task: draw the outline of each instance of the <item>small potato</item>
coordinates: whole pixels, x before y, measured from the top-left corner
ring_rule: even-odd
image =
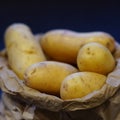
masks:
[[[63,100],[65,100],[79,98],[83,97],[93,92],[94,91],[101,89],[101,88],[105,83],[106,79],[107,79],[105,75],[100,74],[92,72],[77,72],[79,73],[74,73],[66,77],[63,81],[61,85],[60,91],[60,95]]]
[[[94,72],[106,75],[107,74],[112,71],[115,67],[115,60],[108,48],[107,48],[104,46],[98,43],[93,42],[91,43],[86,44],[79,50],[77,58],[77,64],[80,71],[87,71]]]
[[[51,30],[53,31],[49,31],[43,35],[42,39],[40,41],[41,46],[43,49],[46,55],[47,55],[52,59],[58,61],[66,62],[72,64],[76,64],[76,62],[77,54],[80,48],[85,44],[89,42],[96,42],[100,43],[105,46],[112,52],[115,50],[115,41],[113,37],[108,34],[104,32],[96,32],[82,33],[78,33],[73,31],[67,30]]]
[[[8,61],[9,65],[13,70],[20,78],[21,79],[23,79],[23,76],[25,71],[27,67],[34,63],[42,61],[45,61],[46,59],[40,46],[35,39],[33,34],[32,33],[30,29],[27,25],[21,23],[17,23],[9,26],[5,32],[5,44],[8,57]]]
[[[78,72],[78,69],[77,69],[71,65],[64,63],[52,61],[43,61],[45,62],[40,62],[32,65],[27,69],[24,76],[25,84],[30,87],[41,91],[42,92],[48,93],[51,94],[59,95],[60,93],[60,88],[62,80],[67,76],[73,73]]]

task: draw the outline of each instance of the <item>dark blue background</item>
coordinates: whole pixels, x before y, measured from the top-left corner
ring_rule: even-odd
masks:
[[[100,31],[104,31],[109,33],[113,35],[116,39],[116,40],[120,42],[120,6],[119,2],[115,0],[111,1],[107,1],[107,0],[102,1],[97,0],[91,1],[92,0],[87,1],[85,0],[78,3],[75,2],[77,1],[71,2],[62,2],[56,0],[56,2],[54,1],[45,2],[40,0],[40,2],[32,1],[27,1],[21,2],[17,0],[13,2],[12,1],[6,2],[0,2],[0,49],[4,49],[4,34],[5,30],[8,26],[9,25],[16,22],[22,22],[30,26],[34,34],[35,33],[45,32],[51,29],[60,29],[58,28],[69,29],[74,30],[79,32]]]

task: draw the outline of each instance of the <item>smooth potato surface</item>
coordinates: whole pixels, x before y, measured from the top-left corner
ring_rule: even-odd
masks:
[[[51,94],[59,95],[60,93],[60,88],[62,80],[68,75],[72,74],[73,73],[78,72],[78,69],[77,69],[71,65],[64,63],[52,61],[46,61],[38,63],[37,63],[30,66],[26,71],[24,77],[26,85],[30,87],[41,91],[42,92],[48,93]]]
[[[92,72],[77,72],[79,73],[74,73],[66,77],[63,81],[61,85],[60,91],[60,95],[63,100],[67,100],[71,99],[80,98],[85,96],[93,92],[94,91],[98,90],[104,85],[107,78],[105,75],[100,74]]]
[[[108,48],[107,48],[104,46],[98,43],[93,42],[91,43],[86,44],[79,50],[77,58],[77,64],[80,71],[85,71],[96,72],[98,73],[107,75],[109,72],[113,71],[113,70],[115,67],[115,60]]]
[[[27,25],[19,23],[20,24],[16,23],[17,24],[13,24],[8,27],[5,33],[5,44],[8,56],[8,61],[10,66],[13,70],[20,78],[21,79],[23,79],[23,74],[27,67],[34,63],[42,61],[45,61],[46,59],[40,46],[35,39],[30,29]]]
[[[79,33],[68,30],[51,30],[53,31],[48,31],[48,32],[44,34],[40,42],[41,45],[45,53],[54,60],[65,62],[72,64],[76,64],[76,60],[77,54],[80,48],[85,44],[89,42],[97,42],[102,44],[108,48],[111,52],[113,52],[115,48],[114,38],[108,34],[103,32],[95,32],[83,33]]]

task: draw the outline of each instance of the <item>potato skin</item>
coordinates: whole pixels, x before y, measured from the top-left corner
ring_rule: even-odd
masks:
[[[59,61],[66,62],[72,64],[76,64],[76,62],[77,54],[80,48],[85,44],[89,42],[96,42],[100,43],[109,48],[111,52],[113,52],[115,48],[114,38],[108,34],[103,32],[98,32],[80,33],[68,30],[51,30],[44,34],[40,42],[41,45],[45,53],[54,60]]]
[[[105,75],[100,74],[92,72],[77,72],[79,73],[74,73],[66,77],[63,81],[61,85],[60,92],[60,96],[63,100],[67,100],[71,99],[80,98],[85,96],[93,92],[93,91],[101,89],[102,86],[104,85],[107,78]]]
[[[46,59],[40,46],[35,39],[33,34],[32,33],[30,29],[27,25],[20,23],[15,23],[17,24],[13,24],[8,27],[5,32],[5,44],[8,56],[8,59],[9,65],[13,70],[20,78],[21,79],[23,79],[24,72],[28,66],[29,66],[34,63],[42,61],[45,61]]]
[[[45,62],[40,62],[32,65],[27,69],[24,76],[25,84],[30,87],[36,89],[41,91],[39,92],[44,92],[50,94],[59,95],[60,93],[60,88],[62,80],[68,75],[72,74],[73,73],[78,72],[78,69],[77,69],[71,65],[64,63],[52,61],[43,61]]]
[[[110,72],[113,71],[114,67],[115,69],[115,60],[113,56],[109,50],[109,49],[102,45],[98,43],[92,42],[94,43],[90,43],[86,44],[79,50],[77,58],[77,65],[80,71],[86,71],[95,72],[106,75]]]

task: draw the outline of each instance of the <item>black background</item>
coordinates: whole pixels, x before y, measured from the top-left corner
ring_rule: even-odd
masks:
[[[27,24],[32,29],[33,33],[38,33],[45,32],[52,29],[69,29],[80,32],[81,32],[102,31],[107,32],[114,36],[117,41],[120,42],[120,6],[119,2],[115,0],[111,1],[101,0],[100,2],[99,0],[93,1],[89,0],[89,1],[84,0],[84,1],[77,2],[74,0],[74,2],[69,1],[63,1],[65,2],[59,1],[42,1],[40,0],[39,2],[34,0],[33,2],[32,0],[26,1],[28,0],[21,1],[15,0],[17,1],[10,1],[12,0],[8,1],[0,2],[0,49],[4,49],[4,34],[5,30],[10,24],[20,22]]]

